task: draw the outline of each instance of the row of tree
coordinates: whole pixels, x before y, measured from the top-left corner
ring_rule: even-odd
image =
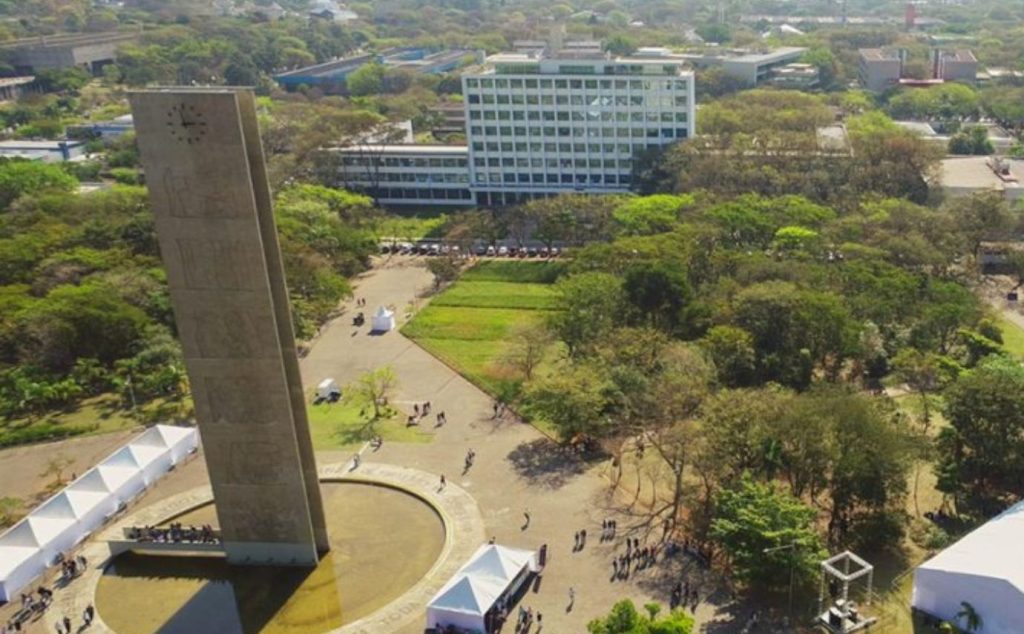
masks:
[[[83,397],[113,390],[144,400],[158,395],[181,399],[187,392],[164,273],[159,259],[152,218],[144,188],[121,186],[86,194],[74,193],[77,181],[60,166],[16,160],[0,163],[0,411],[6,417],[36,413],[75,403]],[[281,246],[290,289],[297,337],[307,339],[334,310],[339,300],[350,292],[347,278],[365,269],[376,246],[371,224],[377,212],[365,197],[315,186],[294,186],[279,193],[276,207]]]
[[[576,196],[529,204],[519,211],[535,227],[546,212],[557,218],[580,201],[612,239],[576,249],[568,273],[555,283],[560,302],[543,332],[517,332],[517,360],[525,382],[518,397],[525,412],[554,426],[565,440],[592,438],[615,456],[621,478],[633,452],[649,457],[632,461],[641,469],[653,462],[663,493],[651,510],[651,524],[686,525],[692,536],[717,544],[740,579],[755,585],[773,585],[789,563],[810,572],[826,546],[876,549],[899,545],[908,525],[907,503],[916,496],[915,464],[934,459],[942,490],[965,512],[988,512],[1024,492],[1014,439],[1024,428],[1020,365],[1003,350],[1000,333],[963,281],[983,239],[1015,232],[1020,219],[995,195],[955,200],[940,208],[925,208],[900,198],[865,201],[852,211],[839,211],[797,196],[723,198],[701,194],[606,199],[590,204]],[[890,381],[906,385],[923,398],[924,419],[909,416],[889,398],[871,393]],[[951,425],[934,443],[929,406],[941,391]]]

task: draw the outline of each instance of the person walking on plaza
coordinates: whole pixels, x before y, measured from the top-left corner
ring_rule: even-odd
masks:
[[[95,615],[95,609],[93,605],[89,604],[83,612],[83,621],[85,626],[89,626],[93,620]]]
[[[439,491],[443,491],[446,487],[446,478],[444,474],[440,474],[440,484]]]
[[[526,509],[523,514],[525,522],[521,528],[521,530],[525,530],[530,526],[531,517],[528,509]]]
[[[72,632],[72,623],[69,617],[65,615],[63,618],[63,624],[66,632],[69,634]]]
[[[568,592],[569,599],[569,603],[567,607],[566,612],[570,612],[573,608],[575,599],[575,592],[574,587],[570,586]]]

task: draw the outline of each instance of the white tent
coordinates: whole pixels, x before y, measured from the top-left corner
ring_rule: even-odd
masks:
[[[159,435],[170,452],[172,461],[175,464],[192,452],[197,448],[197,435],[195,429],[175,426],[157,425],[149,429],[147,433],[154,432]]]
[[[388,332],[394,329],[396,324],[394,314],[394,312],[381,305],[374,314],[372,318],[372,331],[377,332]]]
[[[983,627],[978,631],[984,634],[1019,634],[1024,618],[1024,551],[1020,544],[1020,537],[1024,532],[1024,501],[1015,505],[919,566],[915,571],[912,604],[917,609],[944,620],[957,622],[956,613],[962,610],[961,602],[968,602],[983,620]]]
[[[145,480],[142,468],[136,460],[129,447],[126,445],[104,460],[96,467],[113,494],[120,502],[125,503],[138,495],[145,487]]]
[[[7,602],[64,553],[85,539],[124,503],[129,501],[195,449],[198,443],[198,434],[194,428],[181,428],[157,425],[124,446],[31,512],[28,516],[0,536],[0,600]]]
[[[529,551],[490,544],[481,546],[471,558],[433,598],[427,607],[427,627],[443,626],[453,626],[469,632],[486,632],[486,614],[502,597],[514,594],[530,573],[537,570],[536,553]]]

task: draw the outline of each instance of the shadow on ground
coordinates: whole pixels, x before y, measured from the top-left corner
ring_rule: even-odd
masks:
[[[519,476],[528,480],[530,484],[555,489],[561,488],[571,480],[585,472],[589,462],[573,450],[546,438],[541,438],[520,444],[508,454],[508,458]]]

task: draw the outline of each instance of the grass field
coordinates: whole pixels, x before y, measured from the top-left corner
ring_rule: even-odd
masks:
[[[1024,358],[1024,329],[1018,326],[1001,315],[999,315],[996,320],[998,326],[1002,334],[1004,347],[1012,354],[1020,358]]]
[[[376,234],[382,238],[390,238],[401,241],[414,241],[426,238],[434,238],[441,237],[442,228],[447,221],[447,216],[443,214],[425,214],[419,215],[389,215],[380,221]]]
[[[372,408],[357,397],[350,396],[351,390],[343,388],[344,399],[336,403],[309,404],[307,408],[314,448],[320,450],[355,448],[379,434],[385,441],[398,442],[430,442],[434,435],[421,427],[406,427],[404,418],[393,412],[387,417],[372,422]]]
[[[515,328],[542,322],[555,307],[556,297],[552,284],[566,267],[560,262],[518,261],[485,261],[466,272],[456,283],[436,297],[401,330],[404,334],[455,369],[472,382],[491,394],[508,398],[517,393],[522,378],[502,362],[513,346],[511,336]]]
[[[101,434],[140,426],[143,420],[159,418],[160,413],[168,404],[160,399],[141,404],[137,415],[124,408],[121,398],[111,393],[85,399],[73,410],[49,413],[36,417],[26,417],[0,421],[0,447],[4,447],[82,435]]]

